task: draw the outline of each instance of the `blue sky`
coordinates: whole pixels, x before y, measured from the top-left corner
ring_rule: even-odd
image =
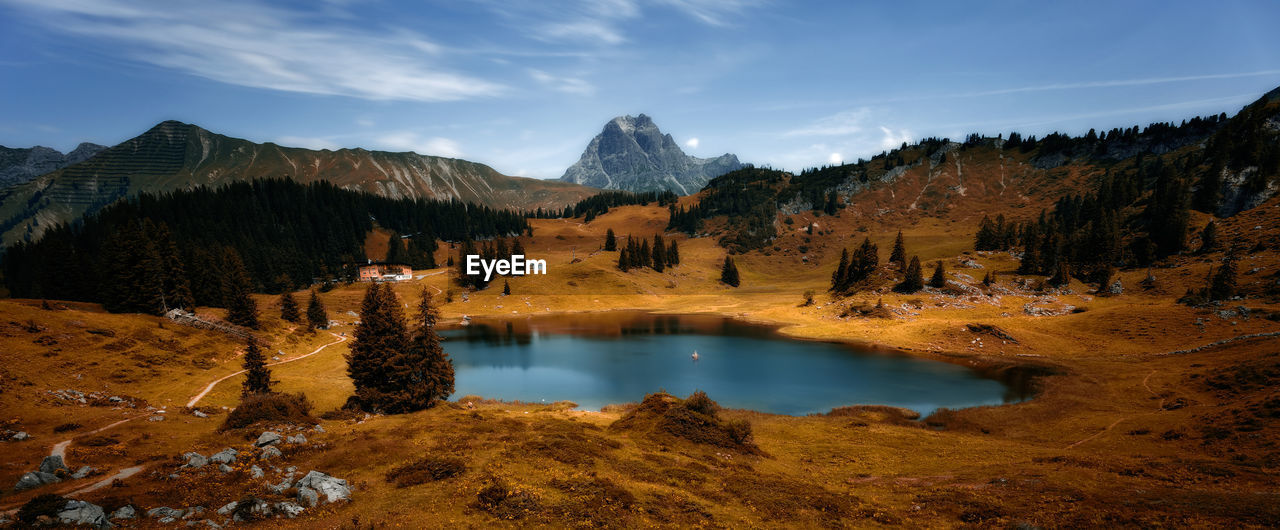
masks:
[[[732,151],[743,160],[792,170],[873,155],[888,146],[928,136],[960,137],[969,132],[1070,133],[1234,111],[1280,83],[1280,2],[790,2],[759,0],[430,1],[340,0],[267,3],[255,0],[132,2],[121,0],[0,0],[0,144],[13,147],[41,144],[67,151],[82,140],[115,145],[166,119],[182,120],[231,136],[312,148],[363,147],[467,158],[516,176],[559,177],[609,118],[646,112],[692,154],[709,157]]]

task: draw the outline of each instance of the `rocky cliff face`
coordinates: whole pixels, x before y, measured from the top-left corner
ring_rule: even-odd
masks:
[[[52,148],[37,146],[30,148],[11,148],[0,146],[0,188],[25,183],[40,175],[74,164],[85,161],[108,147],[90,143],[82,143],[66,155]]]
[[[592,139],[579,161],[567,169],[561,180],[598,188],[637,191],[670,190],[681,195],[696,193],[712,178],[742,167],[736,156],[731,154],[709,159],[697,158],[684,153],[669,134],[663,134],[648,116],[641,114],[637,117],[627,116],[617,117],[607,123],[601,133]]]
[[[139,136],[101,152],[88,160],[46,173],[10,189],[6,196],[0,197],[0,230],[6,244],[22,239],[37,239],[45,227],[72,220],[120,198],[143,192],[160,192],[203,185],[214,186],[260,178],[286,178],[304,183],[325,180],[344,188],[369,192],[393,198],[454,199],[505,209],[561,208],[600,191],[564,182],[506,176],[485,165],[469,161],[410,153],[395,153],[360,149],[314,150],[259,143],[213,133],[194,125],[166,120]]]

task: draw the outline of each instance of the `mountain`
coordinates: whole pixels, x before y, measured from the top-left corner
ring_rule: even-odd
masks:
[[[38,176],[88,159],[107,148],[108,147],[86,142],[82,143],[69,153],[64,154],[54,149],[42,146],[36,146],[29,148],[11,148],[0,146],[0,188],[6,188],[10,186],[27,182]]]
[[[70,221],[123,197],[144,191],[159,192],[278,176],[304,183],[325,180],[346,189],[366,191],[391,198],[455,199],[508,209],[559,208],[599,192],[594,189],[567,183],[503,175],[485,164],[407,152],[397,153],[359,149],[319,150],[285,147],[270,143],[258,143],[214,133],[194,125],[166,120],[137,137],[105,150],[93,158],[42,175],[16,187],[0,203],[0,230],[6,244],[22,238],[35,238],[52,224]]]
[[[663,134],[648,116],[641,114],[637,117],[627,116],[616,117],[607,123],[600,134],[593,138],[577,163],[567,169],[561,181],[600,188],[633,191],[669,190],[681,195],[695,194],[712,178],[742,167],[736,156],[732,154],[706,159],[686,155],[668,134]]]

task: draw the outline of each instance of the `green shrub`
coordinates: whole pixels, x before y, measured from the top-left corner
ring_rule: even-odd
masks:
[[[228,415],[221,428],[223,430],[238,429],[265,422],[275,423],[314,424],[319,422],[311,415],[312,405],[303,393],[292,394],[270,393],[254,395],[245,398],[238,407]]]
[[[401,488],[454,477],[461,475],[467,469],[462,459],[445,457],[429,457],[394,468],[386,476],[387,481],[394,483],[396,487]]]
[[[69,499],[56,494],[47,493],[36,496],[23,505],[18,511],[16,515],[17,520],[28,525],[34,525],[37,519],[42,516],[56,517],[59,512],[65,507]]]

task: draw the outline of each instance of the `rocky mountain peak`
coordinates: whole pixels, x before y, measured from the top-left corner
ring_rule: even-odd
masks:
[[[698,191],[712,178],[741,167],[737,157],[731,154],[709,159],[697,158],[684,153],[670,134],[664,134],[649,116],[640,114],[634,117],[629,115],[615,117],[606,123],[601,133],[592,139],[579,161],[567,170],[560,180],[594,187],[632,191],[670,190],[682,195],[692,194]]]

